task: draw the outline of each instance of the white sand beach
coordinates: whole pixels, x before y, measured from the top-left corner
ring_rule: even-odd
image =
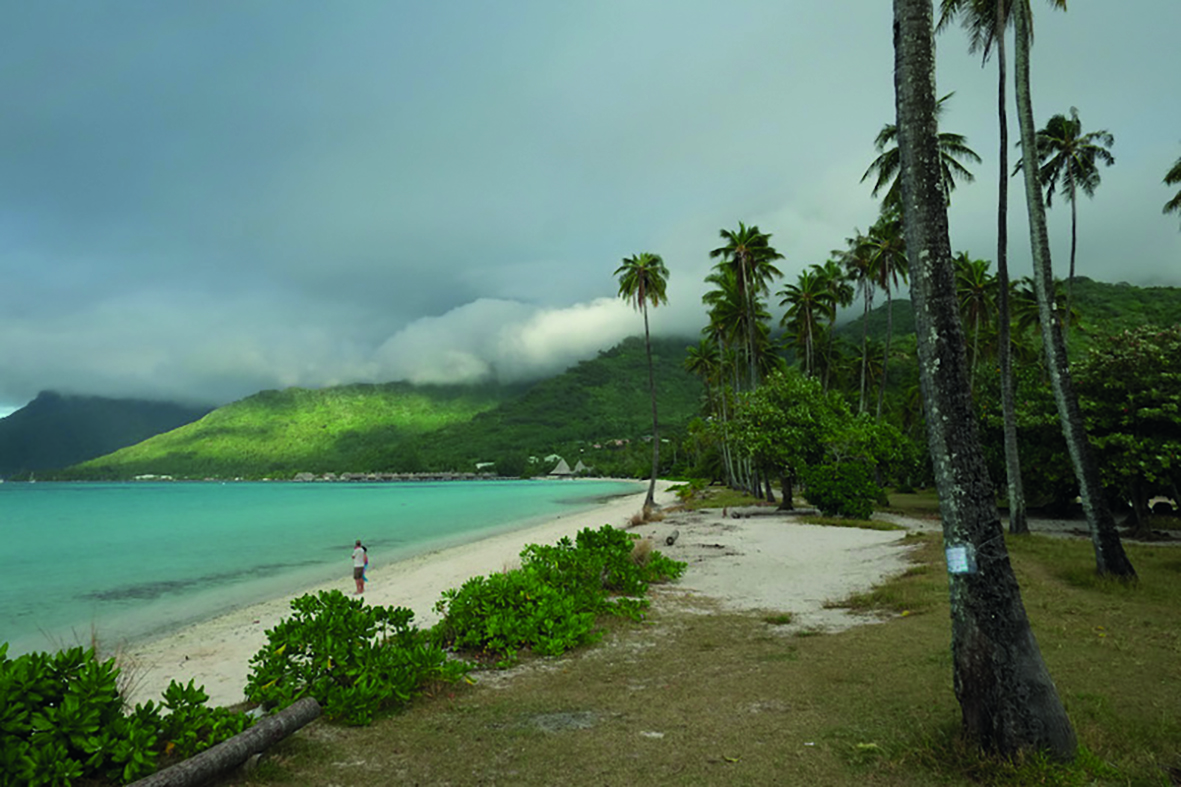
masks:
[[[795,517],[763,507],[730,511],[674,512],[663,521],[639,526],[635,531],[653,538],[661,552],[690,564],[686,575],[666,592],[717,598],[728,608],[791,612],[798,623],[810,627],[837,629],[859,622],[843,611],[824,608],[824,601],[841,599],[906,569],[903,533],[800,525]],[[408,607],[414,611],[416,624],[424,628],[438,620],[433,608],[443,591],[460,585],[469,578],[517,566],[519,552],[529,543],[551,544],[584,528],[608,524],[622,528],[643,503],[644,491],[614,499],[599,507],[534,526],[383,566],[376,555],[365,595],[367,603]],[[241,701],[251,658],[265,643],[265,632],[289,613],[292,596],[249,607],[188,627],[166,637],[128,648],[137,676],[131,697],[135,702],[157,699],[172,679],[204,685],[212,704],[227,705]],[[334,589],[352,593],[351,562],[342,554],[340,580],[311,590]],[[666,506],[676,501],[667,484],[658,485],[657,503]],[[665,546],[665,538],[675,529],[680,533],[673,546]]]

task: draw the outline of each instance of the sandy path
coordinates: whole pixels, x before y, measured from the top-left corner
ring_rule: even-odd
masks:
[[[802,524],[798,513],[779,512],[769,507],[734,509],[726,515],[716,510],[678,514],[656,525],[643,525],[638,531],[656,540],[659,549],[670,557],[690,563],[684,578],[666,591],[710,597],[721,602],[722,608],[747,611],[791,612],[794,626],[834,631],[878,619],[852,614],[848,610],[826,608],[824,603],[843,600],[854,593],[866,590],[907,569],[906,548],[902,543],[906,531],[880,531]],[[665,539],[675,529],[680,534],[672,546],[665,545]]]
[[[641,535],[652,537],[661,552],[690,564],[683,580],[661,591],[690,597],[700,595],[720,600],[725,608],[791,612],[797,625],[835,630],[866,621],[841,610],[824,608],[824,603],[864,590],[907,568],[902,531],[885,532],[799,524],[798,517],[761,507],[731,511],[676,512],[661,521],[636,528]],[[171,679],[204,685],[212,704],[231,704],[242,700],[250,659],[265,643],[265,632],[288,614],[290,597],[244,608],[129,650],[140,677],[131,694],[135,702],[158,698]],[[527,543],[552,543],[585,527],[622,526],[642,505],[643,491],[582,513],[574,514],[533,527],[428,554],[372,571],[365,598],[371,604],[407,606],[416,612],[415,624],[426,628],[438,619],[432,608],[444,589],[458,586],[471,577],[517,565],[519,552]],[[321,587],[353,590],[344,559],[341,580]],[[664,484],[656,498],[663,506],[675,501]],[[675,544],[667,547],[664,540],[674,529],[680,532]]]

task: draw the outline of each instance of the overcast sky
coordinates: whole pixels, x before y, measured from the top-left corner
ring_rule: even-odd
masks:
[[[634,0],[375,2],[0,0],[0,416],[44,390],[222,403],[268,388],[395,380],[515,379],[553,372],[641,330],[640,317],[617,300],[613,272],[623,257],[645,250],[662,254],[670,273],[669,304],[651,315],[654,333],[695,335],[704,321],[700,298],[719,230],[743,220],[773,234],[788,280],[873,222],[878,207],[859,178],[874,155],[872,139],[893,114],[891,3],[886,0]],[[1181,1],[1141,0],[1127,5],[1074,2],[1066,15],[1034,2],[1033,104],[1038,123],[1078,106],[1085,130],[1110,129],[1115,159],[1094,199],[1080,201],[1078,273],[1101,280],[1181,286],[1181,235],[1176,217],[1160,214],[1171,192],[1161,179],[1181,153],[1181,103],[1175,94]],[[994,254],[996,173],[995,66],[967,53],[966,36],[957,27],[939,37],[939,91],[954,91],[942,128],[964,134],[982,158],[975,183],[956,190],[951,213],[952,246],[991,260]],[[1010,234],[1014,276],[1030,270],[1021,183],[1013,180]],[[1065,272],[1069,245],[1069,205],[1056,201],[1049,217],[1056,272]]]

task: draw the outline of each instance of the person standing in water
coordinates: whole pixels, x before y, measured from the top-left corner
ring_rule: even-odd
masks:
[[[365,581],[364,574],[367,561],[367,551],[359,538],[355,543],[355,547],[352,553],[353,569],[353,575],[356,585],[356,589],[354,595],[359,595],[363,594]]]

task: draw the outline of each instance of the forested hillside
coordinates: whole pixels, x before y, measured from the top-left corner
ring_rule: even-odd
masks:
[[[43,392],[25,407],[0,420],[0,479],[70,465],[109,453],[196,420],[210,411],[210,407],[188,406],[165,402],[85,396],[62,395],[52,392]]]
[[[164,475],[180,478],[289,478],[299,472],[362,472],[475,471],[477,462],[497,462],[496,471],[515,475],[549,468],[529,467],[525,457],[570,449],[576,442],[639,441],[652,431],[646,361],[643,340],[631,339],[597,357],[534,386],[414,386],[407,383],[344,386],[320,390],[294,389],[263,392],[214,411],[200,421],[47,477],[86,479],[125,479],[143,475]],[[699,411],[701,383],[682,369],[687,339],[653,340],[661,422],[679,429]],[[607,458],[615,462],[629,451],[620,449]]]
[[[610,441],[636,442],[651,434],[651,409],[644,341],[636,336],[592,359],[578,364],[562,374],[539,383],[521,397],[475,417],[471,423],[448,427],[421,440],[420,456],[430,463],[493,461],[518,463],[521,457],[553,452],[568,453],[572,465],[584,449],[588,464],[616,464],[612,454],[623,449],[615,443],[611,449],[604,446]],[[683,368],[689,339],[652,339],[652,346],[659,418],[666,435],[682,431],[687,423],[700,412],[704,386]],[[648,467],[652,457],[647,451]]]
[[[89,479],[126,478],[149,474],[182,478],[289,477],[297,472],[357,472],[375,469],[372,462],[402,440],[458,422],[464,422],[520,392],[520,388],[496,386],[460,387],[414,386],[405,382],[380,385],[359,384],[316,390],[298,388],[265,391],[215,410],[200,421],[59,473],[58,477]]]

